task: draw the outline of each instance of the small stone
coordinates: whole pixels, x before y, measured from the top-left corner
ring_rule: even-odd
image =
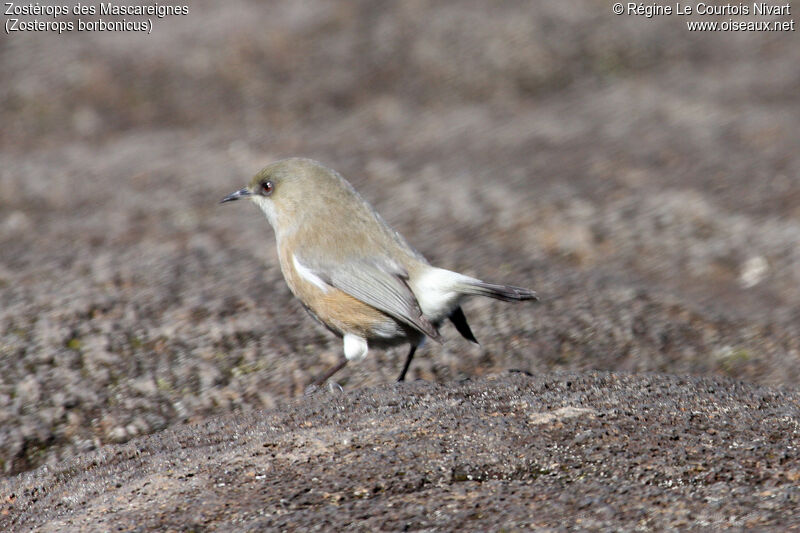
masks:
[[[739,283],[744,288],[751,288],[762,282],[768,273],[769,267],[767,260],[762,256],[754,256],[747,259],[743,264],[740,270]]]

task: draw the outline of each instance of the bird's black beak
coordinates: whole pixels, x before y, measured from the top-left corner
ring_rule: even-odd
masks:
[[[220,202],[221,203],[238,200],[241,197],[251,196],[251,192],[247,188],[243,188],[234,192],[223,198]]]

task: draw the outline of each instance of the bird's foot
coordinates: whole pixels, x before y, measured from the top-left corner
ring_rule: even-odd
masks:
[[[327,387],[323,388],[322,384],[318,384],[315,382],[307,386],[304,392],[304,396],[312,396],[318,393],[323,392],[326,388],[329,393],[334,394],[341,394],[344,392],[342,386],[337,383],[333,381],[327,381]]]

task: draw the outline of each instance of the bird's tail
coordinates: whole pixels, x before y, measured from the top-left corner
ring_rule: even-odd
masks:
[[[458,291],[464,294],[484,296],[504,301],[538,300],[537,294],[530,289],[507,285],[494,284],[475,279],[470,279],[459,284]]]

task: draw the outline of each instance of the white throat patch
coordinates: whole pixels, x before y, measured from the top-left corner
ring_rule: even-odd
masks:
[[[250,197],[256,204],[264,213],[269,222],[273,228],[277,228],[276,223],[276,214],[274,205],[271,201],[259,195],[254,195]]]

